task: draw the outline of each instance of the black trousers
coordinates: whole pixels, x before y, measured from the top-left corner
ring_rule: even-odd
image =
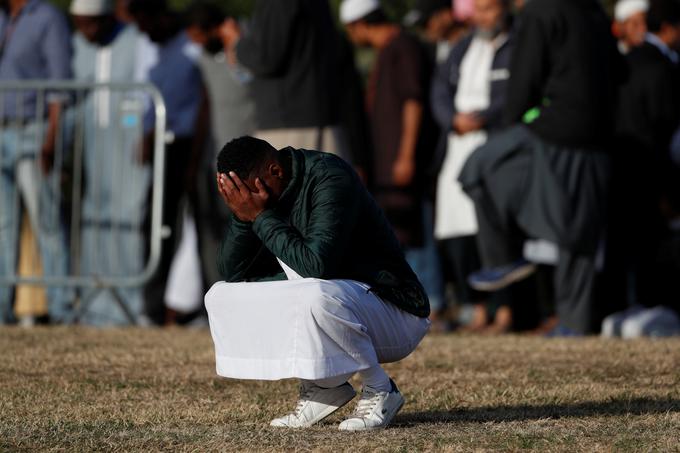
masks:
[[[176,138],[174,142],[166,147],[165,173],[162,224],[170,227],[170,235],[162,240],[160,262],[157,271],[145,287],[144,292],[145,313],[153,322],[160,325],[164,323],[166,314],[165,295],[167,282],[173,258],[180,239],[179,228],[179,213],[180,203],[187,193],[185,185],[186,172],[191,152],[193,137]],[[150,212],[147,223],[150,224]],[[147,227],[146,232],[151,230]]]
[[[474,202],[479,226],[478,243],[482,264],[486,267],[495,267],[508,264],[522,257],[523,245],[527,236],[516,222],[519,207],[524,195],[525,182],[530,176],[532,165],[530,153],[519,153],[498,167],[495,177],[486,179],[483,187],[469,193]],[[554,272],[554,297],[556,313],[562,324],[579,333],[588,333],[594,330],[594,301],[596,278],[596,253],[575,252],[560,246],[558,262]],[[494,204],[490,191],[504,191],[510,194],[518,203],[500,207]]]
[[[476,237],[472,235],[439,240],[437,246],[442,266],[442,273],[446,281],[452,283],[455,291],[456,301],[461,304],[477,304],[487,300],[487,295],[471,288],[467,282],[467,277],[481,268],[481,262],[479,256]]]

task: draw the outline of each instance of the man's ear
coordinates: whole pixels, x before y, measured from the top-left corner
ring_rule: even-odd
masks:
[[[275,162],[271,162],[273,163],[270,163],[268,169],[268,173],[273,177],[279,179],[284,179],[284,172],[282,166]]]

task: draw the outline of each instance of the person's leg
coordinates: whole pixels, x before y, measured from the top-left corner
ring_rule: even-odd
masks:
[[[144,290],[145,308],[146,315],[156,324],[164,324],[166,312],[164,300],[167,280],[175,249],[178,242],[177,228],[178,224],[179,204],[184,192],[186,165],[188,158],[191,140],[186,138],[180,138],[167,147],[163,204],[163,225],[170,227],[170,235],[162,240],[160,263],[156,273],[147,284]]]
[[[352,431],[374,429],[386,426],[403,406],[404,400],[396,385],[379,364],[399,361],[406,357],[415,349],[429,329],[429,321],[404,312],[392,304],[382,300],[368,291],[368,286],[346,281],[333,281],[322,289],[330,297],[312,309],[318,325],[326,325],[332,339],[337,342],[346,342],[341,330],[331,328],[331,324],[337,324],[339,320],[356,320],[363,328],[368,335],[375,353],[375,362],[368,367],[359,371],[363,386],[361,397],[352,415],[340,424],[339,429]],[[337,297],[337,290],[349,294],[355,291],[355,296],[343,300]]]
[[[68,274],[68,252],[65,228],[62,217],[61,200],[61,189],[59,183],[60,171],[55,170],[46,176],[42,174],[37,160],[29,159],[24,159],[18,163],[17,172],[17,181],[33,227],[37,237],[43,266],[44,277],[59,278],[65,278]],[[64,287],[50,286],[47,290],[49,315],[52,322],[68,322],[72,316],[74,293]]]
[[[571,331],[578,334],[586,334],[592,332],[593,308],[593,303],[596,275],[595,257],[590,255],[580,255],[561,248],[559,254],[559,261],[554,274],[555,297],[556,311],[559,323]]]
[[[4,277],[8,277],[16,274],[17,250],[18,238],[19,216],[17,207],[15,178],[13,173],[13,169],[0,166],[0,251],[0,276]],[[12,287],[8,285],[0,285],[0,325],[7,323],[15,322],[12,304]]]
[[[367,285],[349,281],[326,281],[314,279],[301,279],[289,281],[263,283],[215,284],[205,297],[216,353],[218,374],[228,377],[252,379],[278,379],[296,377],[322,385],[329,385],[328,378],[336,378],[330,385],[346,379],[357,371],[362,372],[372,385],[383,387],[384,380],[379,369],[379,363],[401,360],[413,351],[427,331],[430,322],[404,312],[371,293]],[[332,406],[340,407],[338,399],[345,405],[353,395],[347,385],[342,385],[333,392],[323,392],[317,388],[302,386],[301,401],[320,400],[324,394],[334,398]],[[287,417],[285,426],[306,426],[319,420],[315,417],[310,419],[301,411],[296,411],[293,425]],[[258,319],[258,330],[254,335],[252,327],[242,319]],[[391,417],[381,420],[387,423],[401,404],[391,404]],[[389,393],[395,398],[394,392],[381,391],[381,397],[384,401]],[[365,384],[365,390],[372,390]]]
[[[477,244],[483,267],[496,267],[506,265],[522,257],[522,249],[525,238],[509,225],[495,206],[492,199],[485,190],[480,190],[473,197],[479,230],[477,236]]]

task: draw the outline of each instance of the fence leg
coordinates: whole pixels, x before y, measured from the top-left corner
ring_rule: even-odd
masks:
[[[72,320],[72,324],[79,323],[81,317],[87,310],[98,294],[102,292],[104,288],[92,288],[82,296],[76,310],[74,310],[74,315]]]
[[[138,324],[137,320],[133,313],[132,313],[120,294],[117,288],[110,289],[112,295],[119,306],[124,313],[130,324],[130,325],[135,326]]]

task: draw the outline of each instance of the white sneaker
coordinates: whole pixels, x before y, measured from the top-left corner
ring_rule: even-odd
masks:
[[[300,388],[300,396],[295,411],[283,417],[272,420],[269,426],[278,427],[299,428],[308,427],[324,419],[353,399],[356,393],[352,386],[348,382],[342,385],[334,388],[326,389],[318,386],[308,381],[302,381]]]
[[[368,430],[385,428],[391,421],[404,404],[404,399],[396,386],[392,380],[390,380],[392,387],[391,392],[377,391],[369,387],[364,387],[362,391],[362,396],[355,411],[350,418],[342,422],[339,426],[339,430],[351,431]]]

